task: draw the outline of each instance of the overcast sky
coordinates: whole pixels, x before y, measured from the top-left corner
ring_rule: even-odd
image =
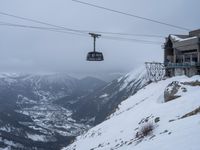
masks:
[[[133,69],[146,61],[163,61],[163,50],[160,45],[147,44],[127,41],[118,41],[101,38],[97,40],[97,49],[103,52],[105,59],[103,62],[88,62],[85,60],[87,52],[92,50],[92,39],[88,36],[82,36],[31,29],[26,29],[9,27],[0,25],[0,72],[72,72],[76,73],[107,72],[125,72]],[[134,18],[99,9],[76,3],[70,0],[0,0],[0,11],[49,23],[70,28],[94,31],[119,32],[137,34],[153,34],[166,36],[170,33],[187,34],[186,31]],[[180,26],[191,29],[195,29],[200,28],[200,0],[100,0],[82,0],[82,1],[114,9],[141,16]],[[6,16],[0,15],[0,21],[12,23],[40,26],[46,27],[43,25],[34,23],[13,18]],[[161,38],[144,38],[145,40],[158,41],[165,41]],[[144,39],[140,37],[129,37],[131,38]]]

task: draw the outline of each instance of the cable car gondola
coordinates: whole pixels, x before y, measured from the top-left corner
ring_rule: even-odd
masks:
[[[100,35],[101,37],[101,35],[93,33],[89,33],[94,39],[94,50],[92,52],[88,52],[87,57],[87,61],[103,61],[104,60],[103,53],[96,51],[96,37],[97,39]]]

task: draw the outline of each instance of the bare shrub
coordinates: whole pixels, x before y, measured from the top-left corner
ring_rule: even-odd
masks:
[[[139,129],[139,130],[136,134],[135,136],[137,139],[141,139],[152,134],[154,129],[154,124],[149,122],[145,124]]]

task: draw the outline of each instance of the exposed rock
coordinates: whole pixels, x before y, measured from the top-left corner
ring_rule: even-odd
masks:
[[[189,82],[184,82],[181,84],[185,85],[196,86],[200,86],[200,81],[196,80],[197,81]]]
[[[195,114],[200,113],[200,105],[199,107],[192,111],[184,115],[179,119],[182,119],[193,115],[197,115]]]
[[[167,87],[164,92],[164,101],[167,102],[177,98],[181,96],[180,95],[176,95],[180,87],[181,87],[179,82],[175,81],[171,83],[167,86]]]
[[[156,117],[154,120],[155,124],[156,123],[160,121],[160,117]]]

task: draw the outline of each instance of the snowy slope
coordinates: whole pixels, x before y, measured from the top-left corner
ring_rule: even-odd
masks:
[[[200,150],[200,113],[199,115],[200,107],[200,76],[195,76],[191,78],[181,76],[164,80],[156,83],[152,83],[140,90],[134,95],[130,97],[119,105],[119,109],[113,114],[111,115],[109,119],[98,125],[76,139],[74,143],[63,149],[66,150],[115,150],[113,149],[122,150],[155,150],[159,149],[166,150],[170,150],[174,149],[179,150]],[[153,124],[154,128],[152,132],[147,136],[139,138],[136,137],[136,133],[140,133],[142,127],[143,127],[147,124]],[[173,100],[166,102],[164,99],[164,92],[170,92],[174,89],[169,85],[173,85],[173,83],[178,83],[177,90],[174,95],[176,96]]]
[[[150,80],[147,75],[146,69],[145,69],[143,65],[142,67],[138,68],[137,69],[132,71],[133,72],[128,73],[124,76],[123,76],[120,78],[118,80],[119,83],[122,82],[120,86],[120,91],[121,91],[126,88],[127,89],[129,90],[133,88],[133,86],[137,87],[137,89],[139,89],[147,84],[148,84],[148,83]],[[136,92],[134,91],[132,94],[133,94]]]

